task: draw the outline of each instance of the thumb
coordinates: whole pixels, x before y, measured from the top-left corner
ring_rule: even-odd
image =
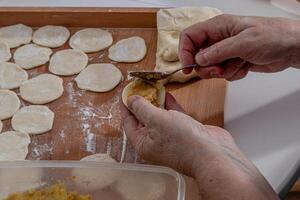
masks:
[[[243,50],[241,47],[241,40],[239,35],[238,35],[220,41],[203,50],[198,52],[195,56],[195,60],[198,65],[201,66],[209,66],[222,63],[223,62],[229,59],[233,58],[240,57],[241,51]]]
[[[143,98],[139,96],[135,95],[128,97],[127,104],[129,109],[141,123],[145,125],[160,124],[160,119],[163,114],[164,113],[162,109],[156,107],[149,102]]]

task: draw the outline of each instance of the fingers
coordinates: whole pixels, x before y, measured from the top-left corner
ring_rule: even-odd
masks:
[[[199,67],[195,68],[196,73],[200,76],[198,77],[204,78],[202,79],[217,78],[222,78],[224,73],[224,68],[223,70],[222,66],[211,66],[207,67]]]
[[[175,110],[180,112],[185,113],[184,109],[182,108],[180,104],[178,104],[176,100],[172,94],[168,92],[166,93],[166,97],[165,106],[166,110]]]
[[[127,101],[127,104],[129,109],[134,115],[137,119],[138,121],[145,125],[160,124],[160,119],[163,114],[164,114],[163,110],[156,107],[149,102],[143,98],[139,96],[133,95],[135,96],[130,96]]]

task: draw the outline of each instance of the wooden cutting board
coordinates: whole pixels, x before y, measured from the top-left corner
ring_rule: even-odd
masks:
[[[134,150],[122,132],[120,112],[119,107],[121,103],[120,99],[120,95],[124,86],[129,82],[126,80],[127,74],[127,70],[138,69],[153,69],[155,65],[155,58],[157,37],[156,22],[156,15],[157,9],[140,9],[92,8],[0,8],[0,26],[22,23],[35,28],[45,25],[62,25],[68,27],[72,34],[80,29],[88,27],[99,27],[109,30],[113,35],[114,43],[121,39],[133,36],[139,36],[144,38],[146,42],[148,50],[146,57],[141,62],[129,64],[123,63],[116,63],[109,60],[107,49],[96,53],[88,54],[89,58],[89,63],[114,63],[122,72],[125,80],[111,92],[101,93],[97,93],[86,91],[79,89],[74,81],[75,76],[63,77],[64,83],[64,93],[62,97],[52,103],[46,104],[55,114],[54,126],[52,130],[41,135],[31,136],[32,141],[27,159],[73,160],[78,160],[85,156],[96,153],[110,153],[116,160],[124,162],[140,162],[140,161]],[[223,126],[224,101],[226,86],[225,80],[202,80],[196,79],[184,84],[173,84],[167,85],[167,90],[174,94],[178,101],[190,115],[202,123],[220,126]],[[29,77],[33,77],[39,74],[48,72],[48,64],[42,66],[28,71]],[[4,120],[4,131],[11,130],[10,120]],[[60,48],[53,49],[54,52],[62,49],[71,48],[66,44]],[[22,101],[23,105],[28,105],[28,103]]]

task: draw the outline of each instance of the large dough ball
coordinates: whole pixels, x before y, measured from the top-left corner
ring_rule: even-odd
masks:
[[[7,62],[3,62],[1,63],[0,64],[0,88],[5,89],[14,89],[19,87],[22,83],[28,79],[28,75],[26,71],[21,68],[16,64]]]
[[[20,87],[20,93],[22,98],[27,101],[34,104],[43,104],[48,103],[62,96],[63,92],[63,79],[54,75],[50,74],[42,74],[38,76],[28,80],[23,83]]]
[[[0,42],[3,43],[3,42],[7,44],[10,48],[14,48],[19,46],[23,44],[29,44],[32,38],[32,28],[22,24],[15,24],[17,25],[13,25],[0,28]]]
[[[1,120],[7,119],[13,116],[16,111],[20,108],[20,101],[18,97],[15,92],[8,90],[0,90],[0,120]]]
[[[115,44],[109,48],[109,53],[108,57],[112,60],[119,62],[137,62],[141,60],[145,57],[147,50],[147,48],[144,39],[140,37],[131,37],[129,38],[120,40]]]
[[[5,43],[0,43],[0,62],[4,62],[7,61],[11,58],[11,54],[9,46]]]
[[[75,80],[79,88],[88,90],[96,92],[106,92],[111,90],[117,86],[120,82],[122,79],[122,74],[120,70],[112,64],[91,64],[81,71],[79,75],[75,78]]]
[[[42,27],[41,27],[34,32],[33,37],[33,42],[39,45],[54,48],[59,47],[63,45],[68,39],[70,35],[70,34],[69,30],[65,27],[61,26],[47,25]]]
[[[113,40],[111,33],[105,30],[98,28],[87,28],[77,32],[70,38],[69,45],[74,49],[78,49],[82,51],[87,53],[96,52],[106,48],[112,44]]]

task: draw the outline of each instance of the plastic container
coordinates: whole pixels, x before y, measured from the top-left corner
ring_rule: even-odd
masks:
[[[68,191],[75,191],[82,195],[86,194],[91,195],[93,200],[133,200],[137,199],[150,200],[184,200],[185,194],[185,183],[183,177],[178,173],[171,169],[165,167],[133,164],[124,164],[106,163],[91,161],[17,161],[13,162],[0,162],[0,199],[4,199],[9,194],[16,192],[21,192],[30,189],[47,187],[57,183],[64,183]]]

